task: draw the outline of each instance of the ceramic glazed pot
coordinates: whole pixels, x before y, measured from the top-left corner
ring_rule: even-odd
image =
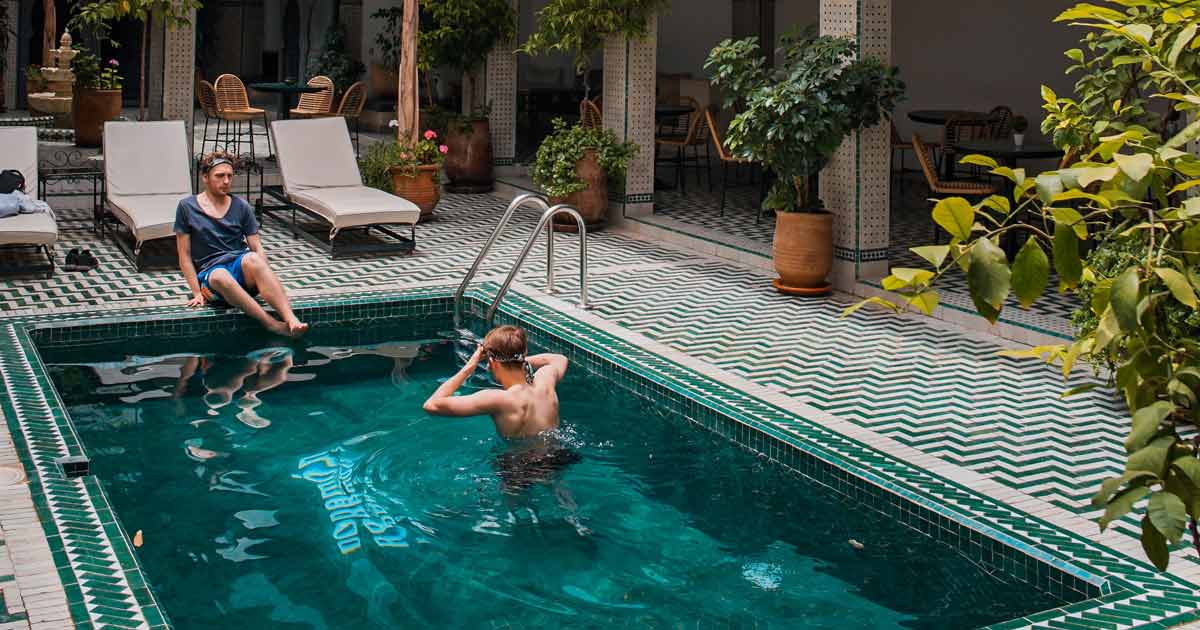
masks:
[[[105,122],[115,120],[120,117],[122,101],[122,90],[98,90],[86,88],[76,88],[74,92],[73,113],[76,147],[100,147],[102,143],[103,126]]]
[[[551,205],[565,203],[574,206],[580,213],[589,231],[602,228],[606,223],[608,207],[607,175],[600,166],[597,153],[593,150],[586,150],[584,156],[576,164],[576,175],[588,186],[584,190],[573,193],[565,198],[560,197],[550,198]],[[563,214],[555,217],[554,224],[555,231],[577,232],[577,225],[571,216]]]
[[[823,295],[831,289],[826,279],[832,269],[833,257],[832,233],[833,227],[833,214],[826,212],[777,212],[773,251],[774,266],[780,277],[774,284],[781,292],[803,295]]]
[[[445,160],[445,169],[448,181],[447,188],[448,192],[473,194],[490,192],[493,188],[493,161],[489,122],[485,119],[470,122],[470,132],[463,132],[456,123],[452,123],[446,133],[446,143],[448,150]]]
[[[421,218],[424,219],[432,215],[434,209],[440,198],[439,186],[435,179],[439,168],[437,165],[420,166],[416,176],[407,176],[398,169],[393,167],[388,171],[392,179],[393,191],[396,195],[410,201],[419,207],[421,211]]]

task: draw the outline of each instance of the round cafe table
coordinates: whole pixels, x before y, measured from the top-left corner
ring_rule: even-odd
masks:
[[[909,119],[918,123],[934,125],[945,125],[949,120],[954,119],[970,122],[986,123],[993,120],[992,114],[985,112],[962,110],[938,109],[930,109],[926,110],[914,110],[908,113]]]
[[[665,118],[673,118],[693,113],[693,108],[686,106],[679,105],[659,104],[655,106],[655,116],[656,120],[661,120]]]
[[[294,95],[317,92],[327,88],[292,82],[266,82],[251,84],[247,86],[256,91],[270,93],[277,93],[279,97],[279,105],[278,118],[285,120],[290,118],[291,105]]]

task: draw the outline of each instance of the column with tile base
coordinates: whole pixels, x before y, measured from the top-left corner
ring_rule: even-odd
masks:
[[[820,177],[820,194],[828,209],[835,214],[834,233],[835,266],[831,279],[839,289],[851,289],[859,278],[879,278],[887,274],[890,231],[890,135],[886,123],[852,135],[844,142]],[[891,57],[891,0],[821,0],[820,31],[822,35],[848,36],[859,42],[859,54],[875,57],[889,64]]]
[[[633,40],[620,36],[611,36],[606,39],[603,49],[603,69],[602,114],[604,127],[613,131],[619,139],[631,141],[638,145],[639,151],[629,167],[624,190],[609,190],[610,200],[623,205],[623,212],[616,216],[647,216],[654,211],[654,145],[657,50],[657,17],[651,17],[645,37]]]
[[[512,166],[515,162],[516,148],[517,57],[515,53],[516,44],[515,40],[500,43],[489,53],[486,63],[486,83],[484,87],[485,97],[483,103],[490,104],[489,124],[492,144],[493,162],[498,167]],[[519,11],[519,0],[510,0],[514,11]]]
[[[193,116],[195,74],[195,34],[196,10],[191,10],[189,17],[189,25],[166,30],[164,34],[164,52],[162,80],[163,91],[162,118],[168,120],[184,120],[190,134]]]

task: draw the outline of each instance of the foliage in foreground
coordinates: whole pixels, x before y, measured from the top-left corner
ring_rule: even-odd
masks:
[[[1190,437],[1200,422],[1200,343],[1197,310],[1200,287],[1200,199],[1190,190],[1200,185],[1200,161],[1186,147],[1200,137],[1200,120],[1174,132],[1167,122],[1200,113],[1200,38],[1200,0],[1108,0],[1105,6],[1079,3],[1056,19],[1089,29],[1081,48],[1067,51],[1073,71],[1082,71],[1074,98],[1063,98],[1042,87],[1047,117],[1042,128],[1068,154],[1067,167],[1030,178],[1021,169],[1003,168],[987,157],[969,156],[962,162],[979,165],[1012,182],[1012,197],[994,196],[975,204],[958,197],[937,202],[932,218],[951,236],[949,244],[912,248],[932,269],[896,268],[882,283],[918,309],[930,314],[938,303],[936,280],[956,268],[963,270],[977,311],[993,323],[1011,294],[1026,308],[1047,291],[1052,260],[1061,291],[1076,291],[1085,299],[1074,343],[1010,353],[1060,364],[1065,378],[1080,359],[1111,367],[1111,379],[1131,409],[1131,425],[1124,446],[1128,456],[1123,474],[1104,481],[1092,503],[1105,511],[1099,522],[1101,530],[1133,511],[1141,514],[1141,544],[1149,559],[1161,570],[1169,566],[1169,549],[1191,529],[1192,543],[1200,552],[1200,462],[1197,457],[1200,438]],[[1029,236],[1011,262],[999,242],[1014,230]],[[1086,241],[1096,245],[1085,259],[1079,254]],[[898,310],[904,306],[873,298],[873,302]]]

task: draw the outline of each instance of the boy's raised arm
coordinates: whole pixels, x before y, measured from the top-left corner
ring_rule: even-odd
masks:
[[[482,346],[479,346],[463,368],[439,387],[423,405],[423,409],[431,415],[461,417],[490,414],[497,410],[504,400],[503,392],[495,390],[485,390],[466,396],[455,397],[455,393],[475,370],[482,355]]]
[[[549,353],[530,356],[526,359],[529,364],[535,371],[539,371],[543,368],[548,366],[552,369],[555,381],[561,380],[564,376],[568,366],[568,360],[564,355]]]

